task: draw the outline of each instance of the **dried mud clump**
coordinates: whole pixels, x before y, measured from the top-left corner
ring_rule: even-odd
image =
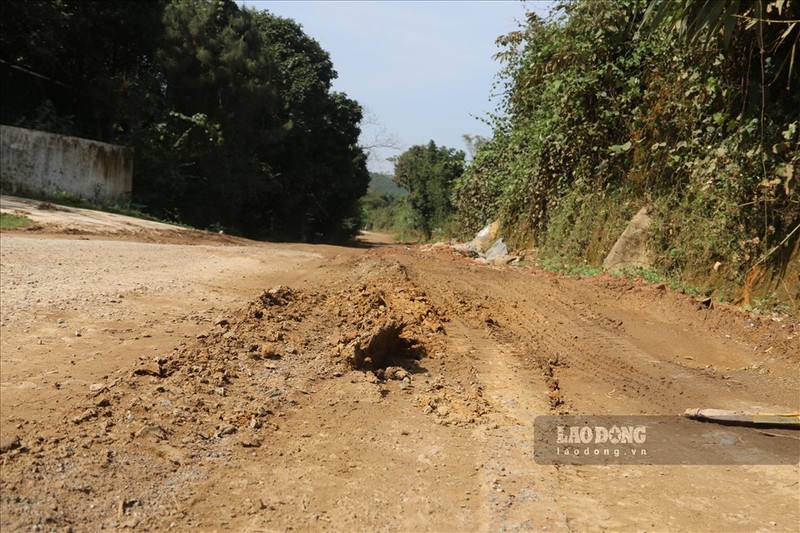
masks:
[[[361,335],[353,342],[352,351],[348,358],[348,364],[355,369],[366,369],[371,370],[382,368],[392,356],[400,354],[403,349],[403,345],[408,342],[400,337],[405,324],[394,319],[388,319],[383,324],[378,326],[370,332]]]
[[[343,280],[344,287],[327,300],[326,315],[332,316],[335,325],[330,340],[334,357],[352,369],[372,371],[382,370],[392,366],[415,368],[417,361],[426,355],[434,336],[444,330],[442,317],[429,301],[426,295],[411,282],[402,266],[392,263],[364,261],[352,272],[352,279]]]
[[[258,299],[266,306],[284,306],[296,299],[297,294],[292,289],[282,286],[278,286],[266,291]]]

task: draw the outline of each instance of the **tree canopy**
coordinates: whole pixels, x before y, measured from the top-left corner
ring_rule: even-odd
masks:
[[[460,177],[464,171],[465,157],[464,152],[442,146],[437,146],[432,139],[427,145],[416,145],[401,154],[395,161],[395,183],[409,192],[407,200],[416,217],[417,228],[422,231],[426,239],[430,239],[434,230],[443,226],[453,211],[451,199],[452,187],[456,179]]]
[[[266,12],[239,8],[232,0],[175,0],[86,2],[82,0],[34,1],[9,0],[2,5],[2,122],[131,146],[135,152],[133,201],[154,214],[198,226],[218,228],[252,237],[314,240],[347,238],[359,228],[359,198],[365,193],[369,179],[365,154],[358,146],[362,107],[344,94],[330,90],[336,74],[328,53],[295,22]]]

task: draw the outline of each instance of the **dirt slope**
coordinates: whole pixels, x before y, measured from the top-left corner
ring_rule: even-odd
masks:
[[[122,242],[94,232],[84,241],[47,233],[19,232],[0,235],[2,356],[0,435],[3,441],[0,522],[2,530],[85,530],[110,529],[232,531],[333,530],[532,531],[666,530],[795,531],[800,520],[799,466],[552,466],[535,464],[533,457],[533,417],[550,413],[677,414],[690,407],[751,408],[773,411],[800,410],[800,324],[788,318],[758,319],[726,309],[707,309],[688,297],[665,289],[613,278],[567,279],[532,269],[478,266],[439,247],[385,246],[372,249],[246,244],[208,246],[198,235],[180,244]],[[793,453],[800,445],[793,433],[770,439],[745,428],[724,428],[718,434],[748,446],[761,437],[774,453]]]

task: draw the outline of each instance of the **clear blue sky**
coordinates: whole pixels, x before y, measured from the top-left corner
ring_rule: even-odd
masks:
[[[527,11],[533,10],[544,16],[549,11],[550,1],[512,0],[468,1],[271,1],[245,0],[245,6],[293,19],[330,54],[338,75],[332,88],[346,93],[369,110],[387,133],[396,137],[402,149],[433,140],[438,144],[466,151],[462,134],[490,136],[491,129],[476,119],[496,109],[490,100],[492,84],[500,65],[491,58],[497,51],[494,39],[516,29]],[[385,158],[401,153],[396,150],[379,150],[370,164],[370,170],[391,172],[393,167]],[[366,126],[362,135],[362,144],[370,144],[380,127]]]

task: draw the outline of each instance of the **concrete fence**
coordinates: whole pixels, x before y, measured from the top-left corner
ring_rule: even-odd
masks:
[[[120,201],[129,201],[132,189],[133,155],[131,150],[124,147],[73,137],[2,125],[0,129],[0,181],[5,192],[27,191],[40,194],[53,195],[64,193],[98,203],[110,204]]]

